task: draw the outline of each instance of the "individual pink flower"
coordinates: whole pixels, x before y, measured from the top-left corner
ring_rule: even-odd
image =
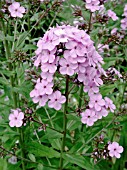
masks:
[[[88,85],[84,86],[84,92],[88,92],[89,95],[96,93],[100,92],[99,91],[98,85],[97,87],[96,85],[93,81],[93,83],[89,83]]]
[[[104,99],[102,99],[102,95],[98,93],[96,94],[92,94],[90,97],[89,107],[91,108],[95,108],[96,111],[100,111],[103,105],[104,107],[105,103]]]
[[[42,72],[41,75],[42,79],[47,80],[45,81],[52,82],[53,80],[53,74],[48,72]]]
[[[127,18],[125,18],[121,20],[121,27],[124,31],[125,30],[127,29]]]
[[[105,44],[98,44],[98,51],[101,53],[103,53],[105,49],[108,50],[109,50],[109,45],[107,44],[103,45]]]
[[[41,68],[42,71],[44,72],[55,73],[55,72],[57,69],[56,63],[55,62],[51,63],[47,62],[48,63],[42,63]]]
[[[124,8],[124,12],[123,16],[127,17],[127,3]]]
[[[117,143],[118,142],[114,142],[112,143],[111,143],[108,145],[109,155],[112,157],[120,158],[120,156],[121,158],[120,153],[122,153],[124,149],[122,149],[124,148]]]
[[[111,31],[111,35],[113,35],[117,33],[118,29],[119,28],[115,28]]]
[[[94,12],[100,9],[99,4],[100,4],[99,0],[92,0],[88,2],[87,0],[86,7],[86,8],[90,10],[92,12]]]
[[[51,108],[53,108],[57,110],[60,110],[62,106],[63,102],[64,104],[66,100],[65,96],[61,95],[61,92],[59,91],[55,91],[54,93],[49,96],[50,101],[48,102],[48,106]]]
[[[45,106],[47,101],[48,101],[48,96],[46,95],[39,95],[32,98],[32,99],[34,103],[39,103],[39,106]]]
[[[108,112],[105,107],[102,107],[100,111],[96,112],[98,111],[95,112],[96,114],[97,119],[102,119],[102,117],[106,117],[108,114]]]
[[[116,13],[111,10],[108,10],[107,13],[110,18],[112,18],[113,22],[114,21],[118,20],[118,16],[117,18]]]
[[[36,84],[35,89],[37,89],[40,95],[42,95],[42,96],[46,94],[48,95],[52,94],[53,90],[53,82],[49,82],[45,80],[40,81],[42,82]]]
[[[20,111],[22,110],[19,109],[15,109],[17,110],[11,110],[14,112],[10,114],[9,117],[10,122],[9,123],[10,127],[15,127],[13,126],[17,127],[21,127],[23,123],[24,113]]]
[[[85,112],[82,112],[81,115],[82,116],[81,121],[82,123],[88,125],[88,126],[92,126],[97,119],[96,116],[95,111],[88,109],[86,109]]]
[[[116,106],[114,105],[112,100],[107,97],[104,98],[105,102],[105,106],[107,109],[111,109],[109,110],[114,113],[114,111],[116,108]]]
[[[55,49],[51,51],[47,50],[43,50],[43,52],[38,55],[41,55],[41,62],[43,63],[50,62],[48,63],[53,63],[55,59],[55,57],[54,52],[55,54],[56,49]]]
[[[13,2],[8,8],[9,11],[12,17],[17,17],[22,18],[23,17],[23,13],[25,13],[25,8],[19,5],[21,4],[18,2]]]
[[[66,74],[70,76],[72,76],[75,72],[75,70],[78,66],[78,64],[74,64],[70,63],[69,59],[68,62],[66,59],[62,58],[61,58],[59,62],[60,66],[60,73],[64,75]]]

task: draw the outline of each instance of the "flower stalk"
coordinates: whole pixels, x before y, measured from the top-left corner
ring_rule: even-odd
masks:
[[[64,111],[63,116],[64,116],[63,121],[63,136],[62,141],[61,152],[60,161],[60,165],[59,168],[60,166],[59,170],[62,170],[63,168],[63,155],[65,147],[66,138],[67,128],[67,116],[68,102],[68,98],[69,92],[68,94],[69,88],[69,77],[67,74],[66,79],[66,91],[65,89],[66,102],[64,107]]]
[[[17,130],[19,134],[19,142],[21,149],[21,157],[24,158],[23,145],[23,132],[18,129],[20,128],[17,128]],[[4,40],[4,42],[3,42],[6,54],[6,57],[8,60],[11,55],[8,44],[8,42],[5,38]],[[18,102],[16,93],[12,91],[13,100],[14,106],[12,106],[16,109],[18,105]],[[12,77],[14,76],[10,76],[10,83],[12,88],[14,87],[15,83],[15,81],[18,81]],[[4,36],[5,37],[6,37],[6,31],[4,23],[3,19],[1,23]],[[17,20],[16,23],[14,34],[14,41],[15,41],[16,38],[17,24]],[[10,71],[11,71],[15,68],[13,68],[11,63],[8,63],[9,72]],[[22,164],[22,169],[25,170],[25,165],[23,160],[21,160]],[[15,42],[14,43],[13,41],[12,51],[13,53],[14,48],[14,44]]]

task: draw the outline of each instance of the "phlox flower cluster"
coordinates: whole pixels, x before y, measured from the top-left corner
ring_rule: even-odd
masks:
[[[121,20],[121,27],[124,31],[125,30],[127,29],[127,3],[124,8],[124,12],[123,15],[125,18]]]
[[[75,27],[68,25],[69,26],[62,25],[64,26],[58,26],[55,28],[50,28],[50,30],[45,33],[44,37],[39,40],[37,44],[36,57],[34,65],[41,68],[41,79],[38,79],[34,89],[31,91],[30,95],[32,98],[34,103],[39,103],[40,106],[45,106],[47,101],[49,107],[57,110],[61,109],[61,105],[65,102],[65,98],[60,91],[53,91],[54,83],[53,78],[56,71],[61,74],[70,76],[77,75],[78,81],[84,85],[84,92],[87,92],[90,98],[89,107],[85,112],[81,114],[82,118],[82,122],[90,126],[98,119],[100,119],[104,116],[108,115],[107,109],[114,111],[115,107],[111,100],[109,98],[105,99],[102,99],[102,95],[99,92],[99,86],[103,84],[101,77],[102,74],[106,74],[104,70],[102,69],[101,64],[103,63],[103,59],[96,50],[90,37],[86,32]],[[92,117],[90,124],[86,119],[90,117],[89,116]]]
[[[107,13],[108,17],[112,18],[113,22],[114,21],[118,20],[118,16],[117,18],[116,13],[111,10],[108,10]]]
[[[23,17],[23,13],[25,13],[25,8],[19,5],[21,4],[18,2],[13,2],[8,8],[9,11],[11,16],[13,17],[17,17],[22,18]]]
[[[88,9],[92,12],[94,12],[100,9],[100,5],[99,7],[100,3],[100,1],[98,0],[86,0],[86,9]]]
[[[109,154],[109,156],[118,158],[122,157],[120,155],[120,153],[122,153],[124,149],[122,149],[124,148],[117,143],[118,142],[113,142],[114,143],[110,143],[108,146]]]
[[[9,116],[9,120],[10,122],[9,123],[10,127],[21,127],[23,123],[24,115],[24,114],[21,110],[17,108],[18,109],[12,110],[12,112]]]

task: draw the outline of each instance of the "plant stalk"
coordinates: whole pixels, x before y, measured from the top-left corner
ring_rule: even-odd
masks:
[[[62,143],[61,150],[60,163],[59,168],[60,166],[59,170],[62,170],[63,168],[63,155],[65,147],[66,138],[67,128],[67,116],[68,102],[68,98],[69,92],[68,94],[69,88],[69,77],[70,76],[66,75],[66,91],[65,89],[66,102],[64,107],[63,120],[63,134]]]
[[[23,148],[23,135],[22,131],[18,130],[20,129],[18,127],[17,130],[19,133],[19,142],[21,149],[21,157],[25,158],[24,157]],[[8,61],[10,56],[11,58],[11,54],[9,49],[8,42],[5,38],[4,40],[3,43],[4,45],[6,57],[6,58]],[[13,90],[12,92],[14,107],[16,109],[18,104],[17,100],[17,96],[15,92]],[[4,23],[3,19],[1,23],[4,35],[4,37],[6,37],[6,29]],[[15,84],[14,85],[15,78],[14,80],[13,76],[10,76],[10,83],[12,88],[13,88]],[[8,63],[8,65],[9,71],[13,71],[14,68],[13,68],[11,63]],[[22,162],[22,169],[25,170],[25,165],[23,160],[21,160]],[[16,37],[17,22],[16,24],[14,36],[14,40]],[[14,50],[14,41],[13,44],[12,50]]]

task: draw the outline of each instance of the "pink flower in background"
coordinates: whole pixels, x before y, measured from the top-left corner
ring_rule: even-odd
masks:
[[[109,45],[107,44],[98,44],[98,51],[101,53],[103,53],[105,49],[108,50],[109,50]]]
[[[111,10],[107,10],[109,11],[107,13],[110,18],[112,18],[113,22],[114,21],[118,20],[118,16],[117,18],[116,13]]]
[[[96,120],[97,120],[96,115],[94,111],[89,109],[86,109],[85,112],[82,112],[81,115],[82,116],[81,121],[83,124],[87,124],[88,126],[92,126]]]
[[[88,9],[92,12],[94,12],[100,9],[99,5],[100,3],[100,1],[98,0],[89,0],[87,1],[86,2],[86,8]]]
[[[19,5],[21,4],[18,2],[13,2],[8,8],[9,11],[12,17],[17,17],[22,18],[23,17],[23,13],[25,13],[25,8]]]
[[[109,108],[111,112],[115,112],[114,111],[116,108],[116,106],[114,105],[112,100],[107,97],[104,98],[105,102],[105,106],[108,110]]]
[[[124,12],[123,16],[127,17],[127,3],[124,8]]]
[[[123,151],[123,147],[122,146],[118,146],[120,145],[116,142],[112,142],[114,143],[111,143],[108,145],[109,155],[112,157],[120,158],[120,153],[124,152]]]
[[[111,35],[116,34],[118,30],[118,28],[114,28],[111,32]]]
[[[56,91],[49,96],[50,101],[48,102],[48,106],[51,108],[53,108],[57,110],[60,110],[62,106],[63,102],[64,104],[66,100],[65,96],[61,95],[61,92],[60,91]]]
[[[121,20],[121,27],[124,31],[125,30],[127,29],[127,18],[125,18]]]
[[[10,127],[15,127],[13,126],[17,127],[21,127],[23,123],[24,113],[20,111],[22,110],[19,109],[15,109],[17,110],[11,110],[14,112],[10,114],[9,117],[10,122],[9,123]]]

